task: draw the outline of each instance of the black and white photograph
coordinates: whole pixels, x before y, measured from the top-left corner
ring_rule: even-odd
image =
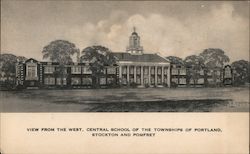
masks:
[[[250,5],[249,1],[190,1],[138,0],[134,1],[116,0],[0,0],[1,4],[0,84],[0,153],[5,154],[249,154],[249,90],[250,86],[249,35],[249,16]]]
[[[249,112],[249,1],[176,1],[43,1],[3,1],[1,3],[1,55],[0,60],[1,112]]]

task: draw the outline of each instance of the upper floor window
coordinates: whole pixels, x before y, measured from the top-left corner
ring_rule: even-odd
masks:
[[[116,68],[114,67],[108,67],[107,70],[107,74],[116,74]]]
[[[45,66],[44,71],[44,73],[51,74],[55,72],[55,67],[50,65],[46,65],[48,66]]]
[[[173,67],[171,71],[172,75],[178,75],[178,69],[174,68]]]
[[[71,73],[74,74],[81,74],[81,66],[72,66],[71,69]]]
[[[181,68],[180,71],[180,75],[186,75],[186,69],[185,68]]]
[[[91,71],[89,66],[84,66],[83,68],[82,66],[83,74],[91,74],[93,72]]]

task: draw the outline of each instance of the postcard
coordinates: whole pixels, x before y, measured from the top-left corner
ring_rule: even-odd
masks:
[[[215,154],[249,154],[249,87],[250,83],[249,68],[249,1],[77,1],[30,1],[26,0],[16,1],[1,0],[1,7],[0,99],[1,136],[0,152],[4,154],[49,154],[53,153],[78,154],[98,154],[102,153],[111,154],[168,154]]]

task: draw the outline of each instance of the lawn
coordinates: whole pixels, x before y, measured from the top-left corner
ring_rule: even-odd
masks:
[[[3,112],[249,112],[249,88],[233,88],[229,87],[227,88],[178,88],[174,89],[164,88],[116,89],[97,89],[51,90],[35,90],[13,91],[0,91],[1,95],[0,111]]]

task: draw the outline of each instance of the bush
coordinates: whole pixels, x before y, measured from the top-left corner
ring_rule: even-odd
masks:
[[[133,82],[131,84],[130,82],[130,87],[135,88],[137,88],[137,83]]]
[[[165,87],[169,87],[167,83],[164,83],[163,86]]]
[[[171,87],[174,88],[178,87],[178,84],[174,82],[171,82]]]
[[[145,86],[144,84],[145,88],[149,88],[150,87],[149,84],[145,84]]]

